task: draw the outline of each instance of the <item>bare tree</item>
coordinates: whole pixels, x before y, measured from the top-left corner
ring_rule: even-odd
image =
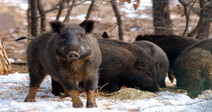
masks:
[[[207,0],[207,2],[205,6],[204,21],[200,28],[196,37],[198,39],[204,39],[208,38],[209,34],[210,27],[212,19],[212,0]],[[199,0],[202,1],[204,0]]]
[[[183,0],[179,0],[184,7],[189,7],[193,12],[199,16],[199,20],[197,25],[196,26],[191,32],[187,34],[188,37],[192,37],[196,35],[196,38],[202,40],[200,39],[204,39],[208,38],[209,34],[210,27],[212,16],[212,0],[198,0],[199,2],[200,7],[200,11],[198,11],[195,7],[194,9],[193,4],[188,3]],[[186,22],[186,26],[188,26],[188,22]],[[188,18],[185,20],[188,21]],[[187,16],[189,15],[187,12]],[[197,0],[192,0],[195,1]],[[184,33],[186,30],[185,28],[185,30]],[[192,2],[191,0],[190,2]]]
[[[187,37],[188,33],[189,21],[190,14],[191,10],[191,6],[192,8],[193,6],[196,2],[196,0],[193,1],[192,5],[189,5],[191,3],[187,3],[183,0],[179,0],[179,2],[183,5],[184,9],[184,13],[186,18],[186,23],[184,31],[182,35],[183,37]],[[191,0],[190,2],[192,2]],[[190,6],[190,8],[188,7]]]
[[[38,20],[37,15],[37,0],[31,0],[31,35],[34,37],[38,36],[37,35],[37,31],[38,33],[37,28],[37,18]]]
[[[65,0],[61,0],[63,1],[60,1],[60,5],[56,19],[56,20],[60,20],[59,19],[62,13],[64,8]]]
[[[191,37],[198,33],[198,32],[203,24],[204,20],[205,11],[205,7],[206,1],[204,0],[199,0],[200,8],[199,20],[197,25],[196,26],[193,30],[194,31],[192,31],[187,35],[190,37]]]
[[[31,0],[29,0],[28,3],[27,15],[28,29],[28,34],[31,34]]]
[[[170,16],[169,5],[169,1],[167,0],[152,0],[153,4],[153,16],[154,30],[155,34],[172,34],[172,26]]]
[[[95,1],[96,0],[92,0],[90,5],[88,11],[87,10],[86,20],[88,20],[92,11]]]
[[[69,18],[72,10],[74,6],[76,0],[73,0],[72,4],[68,9],[67,14],[65,18],[64,23],[65,23],[69,22]],[[70,1],[71,0],[68,0],[68,6]]]
[[[46,13],[43,6],[41,2],[41,0],[38,0],[37,2],[38,10],[40,14],[41,20],[41,28],[40,26],[41,30],[40,28],[41,33],[45,31],[46,29],[45,25],[46,23]]]
[[[117,19],[118,28],[119,36],[119,40],[123,40],[123,36],[122,25],[121,16],[118,9],[116,4],[116,0],[111,0],[110,2],[113,9],[115,15]]]

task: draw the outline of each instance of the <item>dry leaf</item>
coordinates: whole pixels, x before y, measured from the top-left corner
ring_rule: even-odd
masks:
[[[136,2],[137,3],[133,4],[134,9],[136,10],[140,5],[140,0],[136,0]]]
[[[184,12],[182,15],[181,13],[181,17],[185,16]]]
[[[130,0],[119,0],[120,4],[124,4],[122,3],[126,2],[130,3],[132,1]]]
[[[177,9],[180,10],[181,10],[181,6],[179,5],[177,5]]]
[[[135,11],[138,7],[138,5],[137,4],[133,4],[133,6]]]

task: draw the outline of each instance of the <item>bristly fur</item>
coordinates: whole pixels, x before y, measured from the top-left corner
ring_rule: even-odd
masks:
[[[82,82],[84,83],[87,96],[87,107],[96,107],[94,96],[94,92],[97,86],[98,80],[98,71],[101,61],[101,52],[98,44],[96,38],[89,34],[85,32],[86,28],[91,26],[84,26],[84,29],[78,25],[74,24],[75,25],[69,24],[64,24],[58,21],[54,21],[50,23],[53,32],[46,32],[40,35],[37,39],[32,40],[28,47],[27,56],[30,78],[30,89],[28,94],[24,102],[31,102],[35,101],[35,97],[38,87],[44,78],[48,73],[52,77],[53,81],[58,81],[61,85],[66,91],[67,95],[71,96],[73,103],[73,107],[82,107],[83,105],[79,97],[79,93],[77,92],[78,86],[78,82]],[[67,35],[67,38],[62,38],[63,34]],[[74,52],[76,54],[76,57],[71,57],[75,55],[70,54]],[[56,91],[54,90],[51,92],[57,92],[61,90]],[[79,33],[82,38],[80,40]],[[53,88],[58,90],[58,87]],[[59,51],[60,55],[57,55]],[[54,94],[58,95],[57,93]]]
[[[139,35],[136,37],[136,41],[141,40],[147,40],[152,42],[158,45],[166,54],[169,60],[170,65],[169,68],[169,75],[168,73],[169,78],[172,82],[174,81],[173,66],[173,64],[175,60],[181,53],[184,49],[188,47],[197,42],[198,42],[198,40],[191,38],[186,38],[176,35]]]

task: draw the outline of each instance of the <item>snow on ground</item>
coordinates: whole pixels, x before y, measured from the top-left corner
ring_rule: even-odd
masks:
[[[172,92],[167,91],[157,92],[158,97],[151,98],[147,99],[127,100],[108,99],[106,98],[98,97],[96,100],[98,108],[94,108],[90,109],[84,108],[77,109],[72,107],[71,98],[67,97],[68,98],[62,98],[51,95],[51,83],[50,78],[51,77],[47,76],[41,85],[36,96],[36,102],[26,103],[24,100],[28,92],[29,83],[29,79],[28,74],[15,73],[7,75],[0,76],[0,112],[23,111],[28,111],[51,112],[64,112],[68,111],[89,112],[112,112],[127,111],[154,112],[212,112],[212,93],[208,89],[205,93],[194,99],[190,99],[185,93],[181,93],[177,94]],[[84,106],[86,102],[86,97],[81,97]]]

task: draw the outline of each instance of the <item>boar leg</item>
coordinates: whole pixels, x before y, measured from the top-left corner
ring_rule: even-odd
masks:
[[[63,93],[64,93],[64,89],[62,88],[61,84],[53,79],[52,80],[52,85],[51,83],[52,87],[52,94],[55,96],[60,96],[62,92]]]
[[[78,108],[79,108],[83,107],[83,103],[81,101],[79,97],[79,94],[77,90],[77,86],[75,82],[74,81],[60,80],[61,86],[63,87],[65,94],[67,94],[72,98],[73,106],[73,107]]]
[[[89,108],[97,107],[95,100],[95,90],[97,86],[98,81],[98,77],[97,73],[98,73],[97,71],[95,72],[88,71],[88,73],[87,71],[88,75],[84,77],[84,87],[86,91],[87,96],[87,100],[86,107]]]
[[[87,100],[86,107],[88,108],[97,107],[96,103],[95,102],[95,90],[90,90],[86,91],[87,96]]]
[[[45,76],[45,74],[41,67],[39,66],[35,66],[33,67],[29,67],[30,83],[30,87],[29,92],[26,98],[25,97],[25,102],[35,102],[35,97],[41,82],[42,82]]]
[[[77,90],[72,90],[69,92],[72,99],[73,105],[73,107],[78,108],[79,108],[83,107],[83,103],[81,101],[79,97],[79,94]]]

